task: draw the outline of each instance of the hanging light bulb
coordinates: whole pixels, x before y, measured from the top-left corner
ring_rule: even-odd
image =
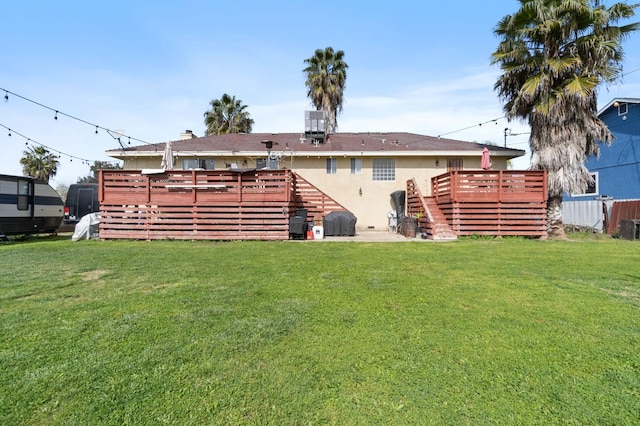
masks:
[[[98,134],[98,127],[96,124],[95,134]]]
[[[5,98],[4,96],[5,102],[8,102],[9,99],[8,94],[8,93],[9,92],[5,91]]]
[[[11,129],[8,129],[8,136],[12,136],[11,131]]]
[[[58,111],[56,109],[54,117],[55,120],[59,119],[58,118],[57,113],[58,115]]]

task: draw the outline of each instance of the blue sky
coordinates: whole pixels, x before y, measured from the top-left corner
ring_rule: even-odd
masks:
[[[491,30],[503,16],[518,10],[517,0],[437,2],[415,1],[248,1],[241,2],[193,0],[144,2],[115,0],[90,2],[70,0],[61,2],[41,1],[5,2],[0,33],[3,44],[0,87],[67,114],[148,142],[175,140],[186,128],[201,136],[204,132],[203,115],[212,100],[227,92],[246,104],[255,123],[253,132],[303,132],[305,110],[312,108],[306,93],[303,60],[313,55],[315,49],[329,46],[345,52],[348,71],[343,114],[338,118],[339,132],[402,131],[504,145],[504,128],[512,129],[506,146],[527,150],[528,128],[523,122],[489,121],[504,116],[493,86],[500,70],[489,62],[498,42]],[[53,186],[72,183],[89,173],[89,166],[77,159],[109,161],[103,152],[120,146],[109,134],[63,116],[55,121],[53,112],[11,95],[8,102],[0,102],[0,124],[13,129],[13,137],[0,127],[0,174],[22,174],[19,162],[27,142],[19,134],[77,158],[61,155],[59,173],[51,182]],[[600,107],[615,97],[640,97],[640,70],[640,44],[640,33],[625,41],[625,81],[599,89]],[[517,168],[528,168],[528,156],[514,162]]]

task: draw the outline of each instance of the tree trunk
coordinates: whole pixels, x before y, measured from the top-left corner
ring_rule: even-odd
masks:
[[[564,226],[562,218],[562,195],[557,196],[549,196],[547,204],[547,229],[548,237],[552,239],[564,239],[566,238],[564,230]]]
[[[325,110],[325,130],[326,134],[334,134],[337,126],[337,117],[336,110],[328,106]]]

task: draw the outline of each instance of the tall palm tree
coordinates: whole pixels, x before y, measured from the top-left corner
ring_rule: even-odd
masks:
[[[44,181],[48,183],[50,178],[51,177],[56,175],[59,164],[58,157],[42,146],[31,147],[27,150],[23,152],[23,156],[20,160],[20,163],[23,167],[23,172],[24,174]]]
[[[600,83],[612,81],[620,75],[623,56],[621,41],[639,27],[637,23],[615,26],[618,21],[632,17],[636,6],[617,3],[608,8],[590,0],[520,0],[520,9],[514,14],[505,16],[498,24],[494,32],[501,40],[497,49],[492,56],[492,64],[499,64],[503,72],[495,84],[508,118],[527,120],[531,128],[529,143],[532,154],[531,169],[548,171],[548,231],[550,237],[564,238],[564,232],[561,213],[563,192],[572,193],[583,192],[591,178],[585,166],[586,156],[599,154],[598,142],[610,143],[614,138],[606,125],[597,116],[596,90]]]
[[[235,133],[250,133],[255,120],[250,118],[250,114],[246,110],[248,105],[242,105],[242,101],[225,93],[220,99],[215,99],[210,102],[211,110],[204,112],[204,120],[206,127],[206,136],[213,135]]]
[[[344,100],[343,93],[345,89],[348,65],[344,61],[344,52],[339,49],[336,53],[330,46],[325,49],[316,49],[313,57],[303,60],[308,66],[303,70],[307,75],[306,85],[308,90],[307,96],[311,99],[314,106],[317,110],[323,110],[325,113],[325,128],[327,133],[334,133],[337,126],[337,116],[342,110]]]

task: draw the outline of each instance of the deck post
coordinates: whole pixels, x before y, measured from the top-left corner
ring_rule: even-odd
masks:
[[[104,170],[100,169],[99,172],[99,177],[98,194],[98,198],[100,203],[104,203]]]
[[[458,171],[453,171],[451,172],[450,173],[450,190],[451,198],[452,202],[458,202],[457,197],[458,175]]]
[[[150,179],[149,175],[145,175],[144,178],[145,178],[146,190],[147,199],[147,203],[150,203],[151,199],[151,188]]]

